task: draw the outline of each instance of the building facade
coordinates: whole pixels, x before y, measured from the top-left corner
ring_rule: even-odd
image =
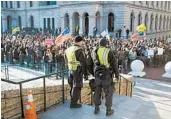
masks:
[[[169,1],[109,1],[63,1],[65,2],[59,1],[1,1],[1,30],[4,31],[18,26],[42,28],[55,29],[61,27],[61,31],[67,27],[69,28],[71,33],[75,34],[77,25],[79,28],[79,34],[87,34],[92,36],[94,27],[97,29],[97,34],[99,34],[103,31],[107,29],[111,35],[115,35],[115,31],[119,29],[122,30],[121,34],[124,38],[126,35],[126,29],[129,29],[130,34],[135,32],[137,26],[143,23],[147,26],[147,32],[146,32],[148,39],[166,39],[171,36],[171,2]]]

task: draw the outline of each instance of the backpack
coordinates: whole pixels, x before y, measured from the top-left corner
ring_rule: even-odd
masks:
[[[106,65],[101,65],[99,61],[97,53],[97,48],[95,51],[95,56],[96,60],[95,61],[94,74],[95,77],[101,80],[105,80],[107,76],[107,71],[108,71],[106,67],[104,66]]]
[[[107,70],[105,66],[103,65],[96,65],[95,68],[94,73],[96,78],[100,79],[101,80],[105,80],[107,76]]]

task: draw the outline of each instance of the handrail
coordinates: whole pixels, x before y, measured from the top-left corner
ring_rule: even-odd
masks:
[[[44,111],[46,111],[46,80],[45,82],[46,77],[48,77],[56,74],[57,75],[59,73],[63,73],[62,78],[62,101],[64,104],[65,100],[65,95],[64,88],[65,90],[64,85],[64,72],[68,70],[62,70],[62,71],[46,75],[37,77],[35,78],[29,79],[24,81],[16,82],[8,80],[6,80],[3,78],[1,78],[1,82],[2,81],[9,83],[15,84],[19,84],[20,94],[21,108],[22,118],[24,118],[24,114],[23,99],[22,88],[22,84],[27,82],[32,81],[43,78],[43,86],[44,94],[43,92],[44,96]]]
[[[132,97],[132,89],[134,85],[135,87],[135,81],[131,80],[130,80],[126,78],[120,74],[119,75],[120,79],[119,77],[119,83],[118,81],[119,85],[119,96],[121,93],[121,79],[127,80],[126,81],[126,97],[128,94],[128,82],[132,83],[131,84],[131,88],[130,91],[131,89],[130,93],[130,97]],[[133,83],[134,83],[134,84],[133,85]]]

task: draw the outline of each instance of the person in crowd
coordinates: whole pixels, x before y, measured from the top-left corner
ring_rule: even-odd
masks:
[[[128,40],[129,36],[129,29],[127,27],[126,32],[126,37]]]
[[[136,47],[133,47],[129,52],[129,66],[132,62],[133,61],[137,58],[137,56]]]

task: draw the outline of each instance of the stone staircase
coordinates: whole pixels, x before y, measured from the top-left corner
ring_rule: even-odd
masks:
[[[70,109],[69,106],[70,105],[69,101],[67,101],[63,104],[49,108],[46,112],[42,113],[39,113],[39,118],[42,119],[171,119],[171,83],[167,83],[156,81],[148,80],[144,79],[136,78],[137,84],[134,88],[133,92],[133,96],[132,98],[125,96],[119,96],[115,94],[114,93],[113,102],[113,108],[115,109],[115,113],[111,116],[107,117],[105,116],[106,110],[106,108],[103,101],[101,106],[100,107],[100,112],[98,115],[94,115],[94,107],[89,105],[83,105],[82,108],[76,109]]]

